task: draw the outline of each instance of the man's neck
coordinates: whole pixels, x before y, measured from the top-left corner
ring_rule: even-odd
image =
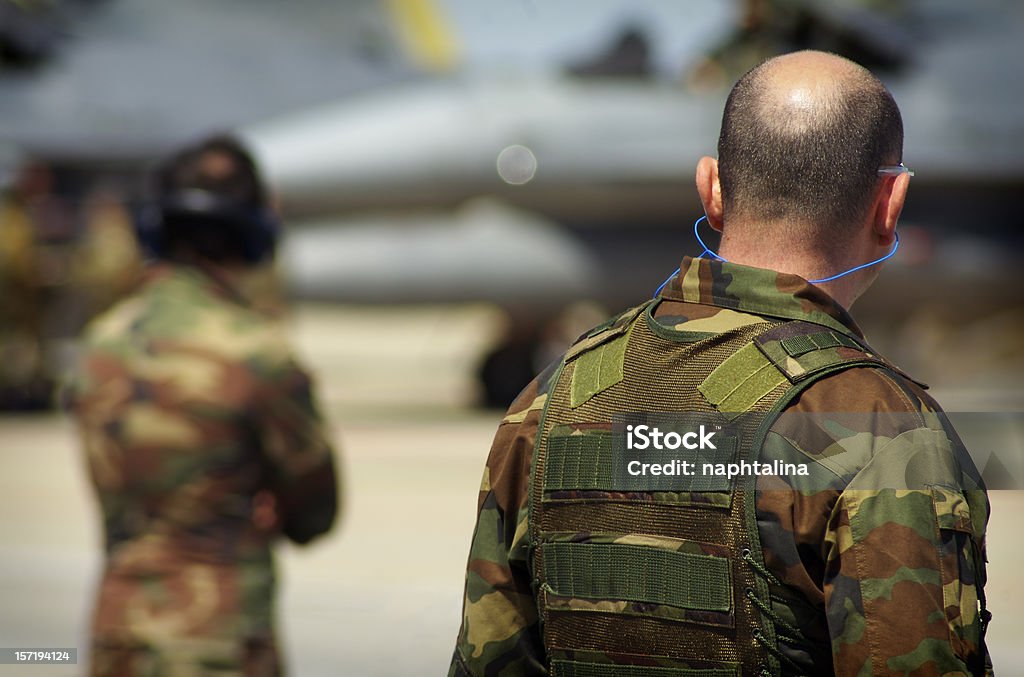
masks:
[[[725,259],[734,263],[800,276],[808,281],[822,279],[856,266],[859,262],[850,263],[792,242],[769,242],[767,238],[754,243],[750,238],[730,237],[726,230],[718,252]],[[828,282],[815,283],[845,308],[849,309],[865,287],[862,277],[863,271]]]

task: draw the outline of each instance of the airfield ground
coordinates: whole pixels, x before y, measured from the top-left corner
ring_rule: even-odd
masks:
[[[413,676],[445,674],[459,623],[463,576],[482,466],[499,414],[471,409],[474,365],[498,328],[495,311],[483,306],[368,309],[304,306],[296,312],[292,332],[301,355],[317,373],[323,407],[332,424],[344,474],[344,516],[335,532],[306,549],[283,547],[279,561],[281,587],[278,612],[285,658],[291,675]],[[98,518],[70,421],[57,414],[0,417],[0,647],[78,647],[79,666],[1,666],[0,675],[39,677],[83,674],[88,647],[87,622],[100,563]],[[994,491],[989,536],[989,600],[994,616],[989,642],[999,675],[1024,675],[1024,580],[1021,576],[1024,548],[1019,516],[1024,515],[1024,491]]]

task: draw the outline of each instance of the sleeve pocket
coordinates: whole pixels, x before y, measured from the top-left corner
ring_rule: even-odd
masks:
[[[931,485],[930,490],[938,534],[943,604],[952,644],[957,655],[963,658],[976,654],[980,650],[981,634],[981,622],[978,592],[978,554],[980,550],[973,530],[969,505],[961,490]]]

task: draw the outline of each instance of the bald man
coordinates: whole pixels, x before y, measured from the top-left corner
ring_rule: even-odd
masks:
[[[591,330],[522,392],[498,427],[484,473],[467,571],[463,620],[449,674],[598,676],[988,674],[992,670],[985,647],[984,544],[989,502],[980,475],[941,410],[918,383],[872,350],[848,311],[898,244],[896,229],[911,175],[901,163],[903,132],[899,110],[886,88],[864,68],[832,54],[802,52],[771,59],[739,79],[725,105],[717,159],[702,157],[695,174],[708,225],[722,233],[720,251],[683,259],[680,269],[652,299]]]

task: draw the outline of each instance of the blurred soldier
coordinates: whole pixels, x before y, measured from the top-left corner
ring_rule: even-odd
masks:
[[[985,646],[984,537],[988,516],[987,493],[969,456],[925,388],[871,350],[847,309],[877,276],[877,266],[897,245],[896,227],[910,179],[901,163],[903,132],[899,110],[885,87],[862,66],[823,52],[799,52],[770,60],[741,77],[726,103],[717,158],[704,157],[697,166],[697,186],[710,226],[722,232],[721,253],[687,259],[654,299],[594,328],[520,394],[499,426],[485,469],[466,579],[463,620],[450,675],[547,674],[579,676],[985,674],[991,670]],[[676,478],[622,473],[624,419],[664,420],[675,416],[717,421],[718,450],[701,452],[749,468],[735,477],[718,471]],[[701,461],[697,453],[680,448],[653,458]],[[805,473],[763,470],[804,463]]]
[[[280,533],[300,545],[329,530],[335,518],[337,499],[332,450],[312,396],[310,378],[296,362],[280,330],[236,292],[232,279],[273,254],[277,227],[254,163],[245,150],[231,138],[217,137],[177,154],[156,173],[157,212],[140,229],[141,238],[160,261],[148,269],[138,290],[92,323],[85,334],[80,368],[68,392],[78,422],[104,521],[107,557],[93,621],[92,675],[280,675],[273,625],[274,572],[270,545]]]
[[[54,178],[51,169],[42,161],[29,161],[22,166],[0,200],[0,409],[38,409],[51,407],[53,381],[46,357],[48,342],[54,334],[56,300],[66,282],[65,255],[71,223],[70,215],[54,189]]]
[[[25,176],[30,173],[26,169],[0,200],[0,359],[0,408],[18,408],[27,400],[39,400],[31,394],[37,390],[42,369],[42,337],[41,286],[38,281],[36,235],[29,212],[25,187],[30,183]],[[41,399],[45,402],[48,398],[44,395]],[[45,393],[48,387],[40,389]]]

